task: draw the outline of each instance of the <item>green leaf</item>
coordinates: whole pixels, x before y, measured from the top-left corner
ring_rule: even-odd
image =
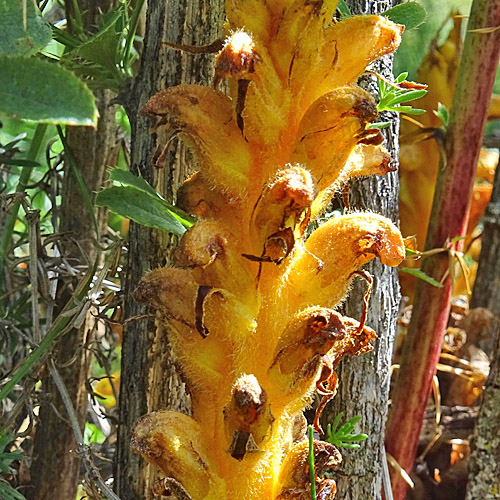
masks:
[[[140,190],[150,194],[155,197],[161,198],[159,194],[150,184],[141,177],[136,176],[129,171],[118,168],[113,168],[109,174],[109,179],[123,186],[127,186],[134,187]]]
[[[398,96],[391,100],[391,105],[394,105],[414,100],[419,99],[426,95],[427,91],[428,90],[412,90],[414,91],[409,91],[401,93],[402,94]]]
[[[366,127],[367,130],[374,129],[380,129],[385,128],[391,125],[391,122],[389,121],[385,121],[383,122],[377,122],[368,124]]]
[[[405,272],[418,278],[438,288],[443,287],[443,285],[434,279],[423,272],[419,269],[416,269],[404,267],[399,267],[399,271]]]
[[[181,235],[185,232],[185,228],[171,211],[167,209],[162,199],[156,198],[145,192],[130,186],[115,186],[106,189],[97,194],[96,204],[102,206],[106,206],[112,211],[123,217],[128,218],[142,225],[159,229],[179,235]]]
[[[109,176],[114,183],[123,186],[130,186],[146,193],[155,198],[161,199],[166,209],[172,213],[183,226],[187,227],[191,227],[196,220],[193,216],[174,206],[169,203],[144,179],[142,177],[136,176],[129,171],[117,167],[111,170]]]
[[[361,446],[355,442],[366,440],[368,435],[361,433],[355,434],[351,434],[357,423],[361,420],[361,416],[354,416],[337,430],[337,428],[342,418],[343,414],[341,411],[335,418],[332,424],[328,424],[327,429],[327,436],[326,441],[343,448],[356,449]]]
[[[50,26],[41,16],[39,12],[35,7],[32,0],[25,0],[26,12],[26,28],[24,24],[23,0],[0,0],[0,55],[8,55],[12,56],[31,55],[36,53],[45,47],[51,41],[51,30]]]
[[[368,437],[368,435],[363,433],[358,433],[360,434],[350,434],[346,436],[345,436],[341,439],[346,442],[354,442],[366,440]]]
[[[406,80],[408,76],[408,72],[402,72],[395,80],[395,84],[397,84],[401,83]]]
[[[448,127],[449,121],[450,116],[449,111],[445,105],[444,105],[440,102],[438,102],[438,109],[433,111],[433,112],[437,118],[438,117],[441,121],[444,127]]]
[[[7,165],[25,167],[30,168],[39,167],[40,163],[36,161],[32,160],[23,159],[9,158],[4,158],[1,154],[0,156],[0,164],[3,164]]]
[[[84,444],[88,445],[91,443],[95,443],[102,444],[106,440],[106,436],[96,425],[92,423],[86,422],[84,432]]]
[[[99,65],[105,68],[114,71],[117,67],[117,58],[118,48],[122,30],[117,28],[116,24],[123,15],[123,10],[127,7],[122,3],[106,20],[97,33],[83,43],[73,51],[69,55],[75,55],[85,60]]]
[[[7,483],[0,480],[0,498],[4,500],[26,500],[26,499],[22,494]]]
[[[59,123],[73,125],[80,125],[95,126],[97,121],[97,110],[95,104],[94,96],[85,84],[69,71],[56,64],[34,58],[14,57],[0,57],[0,111],[22,118],[47,123]]]
[[[426,18],[426,11],[422,6],[415,2],[410,2],[398,5],[384,12],[383,15],[396,23],[405,25],[406,30],[411,30],[423,24]]]
[[[360,447],[360,445],[356,443],[348,443],[342,442],[337,446],[342,447],[348,449],[359,449]]]
[[[314,445],[313,426],[309,424],[308,429],[308,453],[309,469],[309,473],[311,497],[312,500],[316,500],[317,497],[316,492],[316,479],[315,466]]]
[[[345,1],[346,0],[339,0],[337,5],[337,9],[343,18],[352,16],[352,14],[349,7]]]

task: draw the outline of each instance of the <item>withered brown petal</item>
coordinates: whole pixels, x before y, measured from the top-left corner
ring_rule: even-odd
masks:
[[[203,323],[203,305],[206,298],[209,293],[213,288],[209,286],[199,286],[197,295],[196,299],[195,310],[196,317],[195,318],[195,325],[197,330],[202,336],[204,338],[208,337],[209,332]]]

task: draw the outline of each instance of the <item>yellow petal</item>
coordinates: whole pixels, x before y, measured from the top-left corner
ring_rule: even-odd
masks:
[[[203,174],[214,185],[225,188],[229,192],[235,195],[243,193],[247,187],[251,159],[248,147],[233,117],[231,100],[223,94],[210,88],[193,85],[180,85],[162,91],[157,94],[147,103],[142,112],[148,116],[160,118],[157,126],[166,125],[171,135],[180,134],[199,156]]]
[[[225,488],[223,483],[218,476],[217,468],[210,455],[203,444],[203,436],[204,432],[200,425],[190,417],[180,413],[167,411],[161,411],[144,416],[137,423],[134,429],[132,444],[133,449],[141,454],[145,459],[159,467],[163,473],[181,483],[191,497],[199,499],[218,498],[213,494],[223,494]]]
[[[354,271],[377,256],[383,263],[395,267],[404,259],[405,249],[402,237],[396,226],[383,216],[367,213],[357,213],[331,219],[313,232],[307,241],[303,250],[298,249],[288,272],[288,279],[282,290],[287,291],[290,305],[299,308],[319,304],[323,306],[334,307],[345,295]]]

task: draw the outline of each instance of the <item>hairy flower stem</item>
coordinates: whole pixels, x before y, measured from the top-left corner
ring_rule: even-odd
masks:
[[[478,158],[483,136],[487,113],[500,53],[500,31],[484,29],[498,27],[500,23],[500,0],[474,0],[472,7],[449,125],[444,144],[443,155],[439,170],[425,250],[443,247],[450,241],[465,234],[467,217]],[[448,317],[452,287],[451,279],[448,275],[444,280],[442,288],[436,288],[422,281],[418,282],[412,316],[403,351],[401,364],[392,400],[393,404],[388,421],[386,449],[406,471],[410,472],[413,464],[424,414],[431,389],[432,378],[435,373]],[[441,253],[426,259],[421,267],[424,272],[439,281],[443,280],[451,264],[446,254]],[[391,470],[392,484],[395,500],[403,500],[407,486],[400,474]],[[461,241],[455,244],[460,251]]]

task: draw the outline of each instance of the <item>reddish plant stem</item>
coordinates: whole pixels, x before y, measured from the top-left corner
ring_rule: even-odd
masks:
[[[500,0],[474,0],[472,7],[447,133],[445,138],[443,159],[440,164],[426,243],[425,250],[443,247],[452,239],[464,235],[467,223],[467,217],[487,113],[500,53],[500,29],[489,33],[475,33],[470,30],[500,27]],[[434,287],[420,280],[417,285],[411,321],[409,325],[393,395],[387,428],[386,449],[407,472],[411,471],[426,408],[448,318],[452,288],[450,278],[446,277],[442,288]],[[440,253],[423,261],[422,270],[438,281],[442,280],[449,266],[447,253]],[[403,500],[407,485],[398,471],[390,470],[394,500]]]

